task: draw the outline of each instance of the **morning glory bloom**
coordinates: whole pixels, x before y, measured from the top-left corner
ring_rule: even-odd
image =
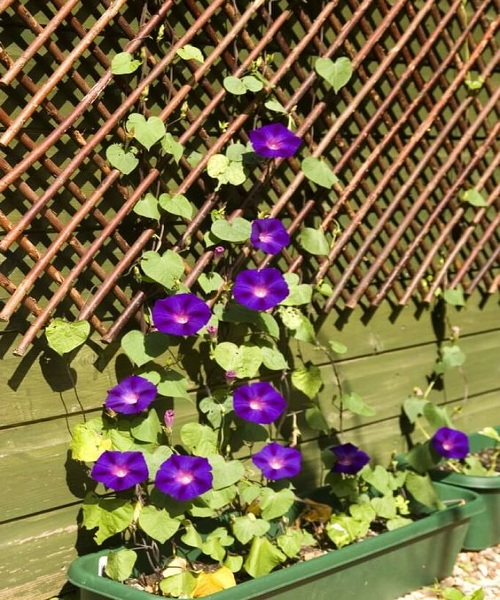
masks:
[[[181,293],[156,301],[152,310],[152,315],[153,323],[157,330],[163,333],[179,336],[191,335],[196,333],[207,324],[211,317],[211,313],[210,309],[204,301],[191,293]]]
[[[195,456],[172,455],[161,465],[156,475],[155,484],[160,491],[180,501],[189,501],[206,492],[211,489],[213,480],[212,472],[212,468],[209,462],[206,458]]]
[[[269,254],[273,255],[278,253],[290,243],[290,236],[283,224],[279,219],[271,218],[267,219],[260,219],[252,221],[251,235],[250,240],[253,246]]]
[[[128,451],[124,452],[116,451],[104,451],[99,457],[92,468],[91,477],[95,480],[116,491],[122,491],[147,480],[149,475],[147,465],[141,452],[135,451]]]
[[[252,456],[252,461],[262,472],[267,479],[275,480],[285,478],[290,478],[295,476],[300,472],[302,458],[301,454],[297,449],[285,447],[273,441],[267,445],[258,452]]]
[[[250,270],[241,271],[235,278],[233,290],[233,294],[238,303],[253,310],[264,311],[269,309],[275,306],[285,299],[289,294],[289,288],[282,274],[278,269],[272,268],[265,268],[260,270]]]
[[[250,132],[249,136],[254,152],[259,155],[268,158],[288,158],[294,155],[302,143],[302,139],[280,123],[275,123],[263,126]]]
[[[256,382],[251,384],[238,387],[233,394],[233,409],[237,416],[245,420],[261,424],[269,424],[276,420],[284,411],[287,403],[284,397],[268,382]]]
[[[157,393],[157,387],[152,383],[143,377],[132,375],[124,379],[109,391],[105,403],[105,407],[117,413],[126,414],[136,414],[146,409],[155,400]]]
[[[351,443],[344,444],[332,447],[330,449],[336,458],[336,461],[331,471],[337,473],[341,473],[353,475],[360,471],[370,460],[367,454]]]
[[[442,427],[436,431],[430,442],[432,446],[441,457],[452,459],[463,459],[469,454],[469,443],[467,435],[463,432],[446,427]]]

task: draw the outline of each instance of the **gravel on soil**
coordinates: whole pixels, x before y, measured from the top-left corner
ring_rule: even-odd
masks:
[[[412,592],[397,600],[414,600],[443,599],[443,594],[439,592],[445,588],[453,588],[467,595],[471,594],[479,588],[483,590],[485,600],[500,600],[500,545],[477,552],[461,552],[458,556],[455,566],[451,575],[438,583]]]

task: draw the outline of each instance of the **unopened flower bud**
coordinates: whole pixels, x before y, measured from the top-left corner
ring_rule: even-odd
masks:
[[[208,325],[206,328],[206,330],[211,339],[214,340],[217,338],[218,330],[218,329],[216,326],[212,325]]]
[[[168,432],[171,432],[173,428],[174,419],[175,415],[174,410],[170,409],[165,412],[164,416],[164,420],[166,428]]]
[[[224,254],[225,253],[225,249],[224,247],[219,245],[214,248],[213,254],[213,258],[214,262],[216,262],[220,260]]]
[[[225,376],[226,382],[229,386],[230,385],[235,381],[236,377],[236,372],[232,370],[229,370],[225,372]]]

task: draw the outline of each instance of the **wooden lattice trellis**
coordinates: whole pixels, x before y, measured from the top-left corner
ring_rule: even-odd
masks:
[[[0,1],[1,50],[0,159],[2,200],[0,222],[4,230],[0,283],[6,292],[0,319],[9,320],[17,313],[34,315],[15,353],[22,354],[54,312],[89,321],[107,342],[113,340],[130,318],[138,318],[146,297],[133,278],[133,267],[143,251],[152,247],[173,248],[186,258],[186,284],[191,287],[211,263],[212,251],[203,245],[199,228],[223,202],[229,215],[253,218],[260,209],[283,219],[292,233],[307,224],[337,235],[328,257],[303,256],[298,246],[281,258],[307,281],[327,281],[333,290],[324,307],[376,306],[385,298],[404,306],[415,295],[429,303],[438,288],[462,286],[467,295],[477,288],[488,294],[498,289],[499,218],[498,213],[498,88],[494,80],[499,57],[495,36],[499,23],[496,1],[385,0],[308,1],[254,0],[91,0],[53,0],[49,2],[5,0]],[[340,180],[329,190],[318,188],[304,177],[297,158],[276,161],[271,176],[262,168],[256,179],[236,191],[227,186],[214,193],[214,181],[206,176],[207,160],[234,139],[246,143],[249,129],[277,118],[263,109],[263,98],[272,95],[284,106],[311,155],[325,158]],[[147,115],[158,115],[188,151],[177,166],[171,157],[142,159],[140,176],[124,177],[105,160],[106,147],[126,139],[123,120],[137,106]],[[189,224],[172,221],[162,229],[130,212],[147,191],[185,193],[199,210]],[[259,56],[270,57],[261,67],[269,83],[259,95],[230,96],[221,85],[226,74],[243,75]],[[316,57],[350,57],[356,75],[337,95],[313,70]],[[109,59],[124,49],[144,59],[139,76],[112,76]],[[204,50],[205,62],[181,61],[175,51],[189,43]],[[473,207],[461,200],[464,190],[479,190],[487,206]],[[203,157],[194,167],[188,153],[197,151]],[[266,263],[247,252],[247,261],[260,265]]]

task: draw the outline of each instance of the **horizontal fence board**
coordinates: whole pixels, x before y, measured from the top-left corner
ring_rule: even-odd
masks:
[[[77,555],[75,548],[78,534],[76,521],[79,506],[71,506],[11,523],[0,525],[0,600],[45,600],[57,594],[67,584],[66,572],[70,563]]]
[[[117,378],[114,361],[114,348],[98,348],[99,354],[90,345],[86,345],[78,351],[68,368],[67,359],[59,357],[52,352],[46,352],[33,348],[22,360],[7,354],[2,361],[2,376],[0,380],[0,396],[4,399],[0,407],[0,425],[4,427],[48,419],[94,409],[102,405],[108,389],[115,385]],[[113,359],[111,363],[107,363],[109,359]]]
[[[354,359],[343,362],[337,366],[344,393],[356,392],[377,412],[371,417],[360,416],[347,412],[344,416],[344,427],[351,429],[364,429],[371,423],[384,422],[388,419],[399,418],[403,403],[416,386],[424,390],[427,385],[427,378],[432,372],[436,356],[436,348],[430,345],[396,351],[382,355]],[[428,399],[440,404],[451,403],[458,408],[467,397],[471,397],[465,403],[464,413],[484,394],[497,390],[499,415],[500,415],[500,362],[498,358],[498,349],[500,345],[500,331],[494,331],[465,338],[460,341],[460,347],[467,357],[461,371],[454,367],[444,374],[442,390],[433,390]],[[320,366],[324,386],[320,392],[318,400],[323,410],[328,411],[333,397],[340,395],[331,365]],[[298,418],[304,427],[303,434],[306,438],[312,434],[303,422],[303,418]],[[294,410],[300,410],[301,406],[296,400],[291,405]],[[332,411],[335,416],[337,412],[332,407]],[[333,422],[338,423],[336,416]]]

